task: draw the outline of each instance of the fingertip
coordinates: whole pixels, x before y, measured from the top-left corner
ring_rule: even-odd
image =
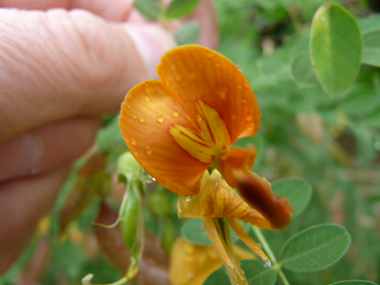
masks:
[[[156,71],[156,66],[159,62],[159,59],[162,54],[169,49],[176,46],[176,43],[173,36],[168,32],[156,25],[148,24],[126,24],[125,27],[126,31],[129,35],[133,41],[136,47],[138,52],[143,60],[145,65],[148,72],[147,74],[148,78],[158,78]]]

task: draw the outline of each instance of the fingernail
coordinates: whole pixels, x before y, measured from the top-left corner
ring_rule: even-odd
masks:
[[[176,46],[176,42],[171,34],[158,26],[143,24],[145,25],[133,24],[127,24],[126,27],[127,31],[133,40],[147,67],[149,72],[149,78],[158,78],[156,71],[156,66],[159,62],[160,57],[164,52],[173,47]]]
[[[30,133],[24,133],[7,141],[0,145],[0,181],[4,181],[10,179],[27,175],[31,175],[35,174],[38,170],[38,164],[41,159],[43,155],[43,144],[42,139]]]

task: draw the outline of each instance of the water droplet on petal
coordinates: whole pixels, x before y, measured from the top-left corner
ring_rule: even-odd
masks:
[[[237,85],[238,90],[239,89],[242,89],[243,87],[243,86],[239,84],[240,85]]]
[[[222,64],[218,63],[215,65],[219,68],[222,66],[220,65]]]
[[[179,115],[179,113],[177,111],[173,110],[171,114],[173,117],[178,117]]]
[[[142,178],[145,182],[150,184],[156,182],[156,179],[149,174],[145,169],[141,168],[140,173],[140,174]]]
[[[165,119],[162,115],[158,115],[157,117],[157,121],[160,123],[162,123],[166,120]]]
[[[146,154],[151,155],[153,154],[153,151],[148,145],[145,150]]]
[[[220,84],[216,86],[216,90],[215,91],[218,96],[220,100],[224,100],[226,99],[226,95],[228,92],[228,87],[227,85],[222,83],[223,84]]]
[[[236,115],[232,115],[232,119],[236,119]]]
[[[135,146],[137,144],[136,140],[132,138],[131,140],[131,144]]]
[[[135,118],[136,120],[137,117],[134,113],[133,118]]]
[[[205,50],[206,57],[210,59],[214,57],[214,53],[210,50]]]
[[[127,105],[127,108],[130,109],[132,107],[129,105]]]
[[[139,120],[142,124],[145,120],[143,117],[140,117]]]
[[[245,119],[247,122],[252,121],[253,117],[253,114],[252,113],[248,113],[245,115]]]
[[[147,96],[145,96],[144,100],[145,102],[149,102],[150,100],[151,99]]]

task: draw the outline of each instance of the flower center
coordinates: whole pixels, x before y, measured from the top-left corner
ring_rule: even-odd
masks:
[[[197,121],[198,127],[196,131],[193,131],[180,125],[175,125],[168,130],[178,144],[192,156],[200,161],[204,163],[211,163],[214,159],[217,156],[227,148],[231,143],[229,133],[224,122],[215,110],[201,101],[196,102],[196,108],[198,112],[197,117]]]

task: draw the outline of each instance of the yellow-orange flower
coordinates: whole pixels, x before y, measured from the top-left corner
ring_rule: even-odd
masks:
[[[227,183],[238,190],[247,203],[258,210],[270,223],[272,228],[281,228],[289,222],[292,210],[287,200],[276,196],[265,181],[249,172],[254,161],[255,151],[230,146],[238,137],[254,135],[259,127],[260,113],[257,101],[248,81],[235,65],[225,57],[209,49],[194,44],[171,49],[161,57],[161,62],[157,67],[157,72],[161,80],[148,80],[137,85],[129,91],[122,106],[119,122],[122,134],[129,148],[144,169],[166,188],[181,195],[192,196],[199,192],[202,175],[209,166],[219,169]]]
[[[171,285],[201,285],[212,272],[222,266],[222,262],[219,257],[213,246],[197,245],[189,242],[181,237],[176,240],[172,248],[170,259],[169,278]],[[241,248],[236,245],[232,246],[238,260],[257,258],[252,253]]]

